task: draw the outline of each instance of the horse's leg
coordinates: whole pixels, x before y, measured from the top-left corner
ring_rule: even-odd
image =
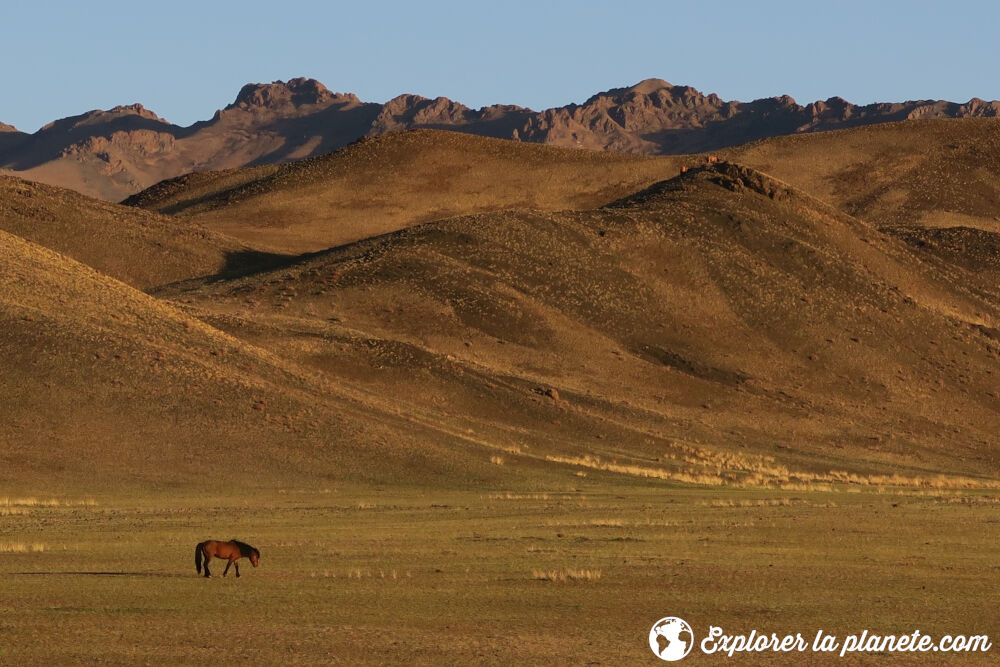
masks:
[[[238,561],[233,561],[233,563],[235,567],[235,575],[238,579],[240,576]]]
[[[213,557],[206,551],[204,563],[204,578],[210,578],[211,574],[209,568],[209,563]]]
[[[226,577],[228,572],[234,561],[230,559],[227,564],[223,574],[224,577]]]

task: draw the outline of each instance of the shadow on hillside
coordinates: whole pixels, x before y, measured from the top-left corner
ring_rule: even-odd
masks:
[[[18,132],[0,132],[0,163],[6,162],[5,154],[7,151],[14,152],[21,144],[25,142],[30,135]]]
[[[323,252],[300,254],[302,255],[273,253],[246,249],[226,253],[223,267],[216,273],[157,286],[146,290],[148,294],[156,295],[160,291],[170,288],[185,290],[194,287],[226,281],[288,267],[316,256]]]
[[[354,108],[349,108],[351,103],[346,102],[332,105],[311,115],[277,120],[268,125],[266,129],[285,139],[280,147],[249,162],[245,166],[251,167],[260,165],[285,162],[325,154],[339,149],[359,139],[367,134],[378,115],[382,105],[374,103],[366,103]],[[319,140],[315,145],[308,146],[309,142]]]
[[[184,134],[184,129],[164,121],[136,115],[93,116],[88,123],[78,124],[94,112],[87,113],[57,120],[13,146],[7,151],[10,162],[8,167],[17,170],[26,170],[59,158],[65,150],[73,146],[86,144],[88,140],[101,139],[110,142],[117,132],[149,131],[157,135],[166,134],[178,138]]]
[[[234,279],[258,273],[284,268],[311,256],[313,254],[301,255],[273,253],[251,250],[243,250],[226,253],[224,266],[215,274],[204,277],[208,283]]]

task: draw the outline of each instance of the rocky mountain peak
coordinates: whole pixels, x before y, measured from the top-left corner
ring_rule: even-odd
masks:
[[[626,89],[627,92],[631,92],[646,95],[650,94],[659,90],[670,89],[674,87],[669,83],[661,79],[655,78],[648,78]]]
[[[153,111],[146,108],[141,104],[136,103],[128,105],[118,105],[106,111],[97,113],[123,115],[136,115],[145,118],[163,121],[161,117]]]
[[[338,99],[357,98],[353,95],[341,95],[330,92],[322,83],[314,79],[301,77],[286,81],[275,81],[269,84],[254,83],[245,85],[239,92],[234,102],[225,109],[240,109],[249,111],[266,110],[272,111],[311,105],[327,104]]]

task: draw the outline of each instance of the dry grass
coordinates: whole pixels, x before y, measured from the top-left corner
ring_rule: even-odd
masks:
[[[68,499],[25,497],[4,497],[0,499],[0,509],[7,509],[45,507],[93,507],[98,505],[97,501],[91,498],[81,499]]]
[[[1000,488],[1000,480],[976,479],[960,476],[936,475],[932,477],[909,476],[900,474],[885,475],[871,474],[859,474],[834,470],[824,473],[791,470],[785,466],[775,463],[773,457],[752,457],[744,455],[713,451],[676,443],[675,447],[684,451],[681,455],[671,451],[664,459],[686,463],[689,467],[681,469],[656,468],[645,465],[603,461],[596,454],[573,457],[548,455],[544,458],[548,461],[638,477],[660,479],[690,484],[709,486],[726,485],[743,488],[772,488],[791,491],[811,491],[828,492],[845,487],[848,492],[859,487],[871,487],[882,492],[892,489],[913,488],[967,490]]]
[[[0,506],[0,516],[4,516],[21,515],[29,513],[29,509],[24,507],[12,507]]]
[[[623,519],[613,518],[597,518],[593,519],[590,519],[584,524],[597,527],[624,527],[629,525],[629,523]]]
[[[596,581],[602,578],[602,572],[598,569],[582,569],[566,568],[558,570],[532,570],[531,578],[537,580],[553,582],[586,581]]]
[[[378,579],[396,581],[400,579],[411,579],[413,574],[409,571],[401,571],[393,569],[351,568],[342,576],[349,580]],[[335,570],[325,569],[320,571],[314,570],[310,571],[309,578],[328,579],[335,579],[339,577]]]
[[[702,473],[692,474],[684,472],[631,464],[620,464],[615,461],[607,462],[601,461],[600,456],[587,455],[576,457],[546,455],[545,460],[552,462],[579,466],[638,477],[668,480],[694,484],[711,485],[719,485],[724,484],[726,480],[716,475]]]
[[[43,543],[7,542],[4,543],[0,543],[0,553],[37,553],[44,552],[47,546]]]
[[[546,521],[544,525],[548,527],[559,528],[612,528],[616,529],[627,528],[637,528],[642,529],[654,527],[673,527],[678,525],[677,521],[668,519],[661,519],[649,517],[631,518],[607,518],[600,517],[583,520],[573,521]]]
[[[484,497],[489,500],[549,500],[553,497],[547,493],[518,493],[507,492],[503,493],[490,494]]]
[[[976,505],[1000,505],[1000,496],[993,495],[991,496],[940,496],[934,498],[935,501],[947,504]]]
[[[402,578],[412,578],[411,572],[405,571],[401,573],[396,569],[358,568],[352,568],[347,571],[346,578],[355,580],[370,579],[390,580],[396,581]],[[335,577],[335,574],[324,575],[326,576]]]
[[[700,503],[703,505],[714,507],[786,507],[794,505],[808,504],[808,502],[801,499],[779,498],[772,498],[770,499],[744,500],[735,500],[731,499],[725,500],[714,500]]]

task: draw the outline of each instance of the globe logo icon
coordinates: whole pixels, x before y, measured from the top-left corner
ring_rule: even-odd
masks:
[[[677,617],[664,617],[655,622],[649,633],[649,644],[651,649],[656,656],[665,661],[677,661],[687,656],[690,652],[694,641],[692,629],[686,621]]]

